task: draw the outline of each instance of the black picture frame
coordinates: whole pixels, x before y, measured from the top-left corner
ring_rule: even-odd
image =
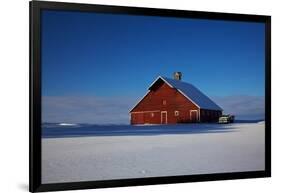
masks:
[[[100,5],[55,2],[37,1],[31,1],[30,4],[30,102],[30,128],[29,133],[30,139],[29,150],[30,158],[29,165],[30,170],[29,179],[29,191],[32,192],[70,190],[115,187],[161,184],[220,180],[252,178],[271,177],[271,17],[263,15],[234,14],[230,13],[219,13],[211,12],[191,11],[162,9],[148,8]],[[265,171],[259,171],[209,174],[175,176],[142,178],[99,181],[45,184],[41,184],[41,68],[40,64],[41,60],[40,14],[42,9],[55,10],[82,11],[91,12],[116,13],[138,15],[159,16],[189,18],[208,19],[236,21],[260,22],[265,24],[265,101]]]

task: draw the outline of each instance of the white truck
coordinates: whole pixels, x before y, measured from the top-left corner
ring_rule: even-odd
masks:
[[[219,117],[219,119],[218,123],[225,123],[225,124],[229,123],[233,123],[234,121],[235,116],[233,115],[227,114],[229,115],[223,115]]]

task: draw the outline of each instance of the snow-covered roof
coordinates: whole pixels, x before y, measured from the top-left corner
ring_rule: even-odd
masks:
[[[211,110],[217,110],[222,111],[223,109],[221,108],[214,102],[208,97],[204,94],[198,89],[194,86],[192,84],[188,83],[182,81],[169,78],[160,76],[149,86],[148,90],[150,90],[156,82],[160,79],[164,81],[166,83],[171,87],[176,89],[184,96],[192,102],[197,106],[202,109]],[[130,111],[131,112],[145,97],[149,92],[150,91],[148,91],[143,98],[139,100],[136,104]]]
[[[201,109],[214,110],[223,110],[219,106],[208,97],[204,94],[198,89],[194,86],[192,84],[188,83],[182,81],[169,78],[165,77],[159,76],[152,84],[149,88],[150,89],[153,84],[158,80],[161,79],[165,82],[171,87],[176,89],[187,98],[190,100]]]

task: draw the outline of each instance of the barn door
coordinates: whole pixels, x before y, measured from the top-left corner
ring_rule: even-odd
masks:
[[[191,110],[190,113],[190,118],[191,122],[197,122],[198,120],[198,114],[197,110]]]
[[[167,124],[167,111],[161,111],[161,124]]]

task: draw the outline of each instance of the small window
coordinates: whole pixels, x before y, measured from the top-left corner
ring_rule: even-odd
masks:
[[[163,100],[162,103],[164,105],[166,105],[166,100]]]
[[[154,113],[151,113],[151,117],[154,117]]]
[[[174,111],[174,115],[177,116],[179,116],[179,111]]]

